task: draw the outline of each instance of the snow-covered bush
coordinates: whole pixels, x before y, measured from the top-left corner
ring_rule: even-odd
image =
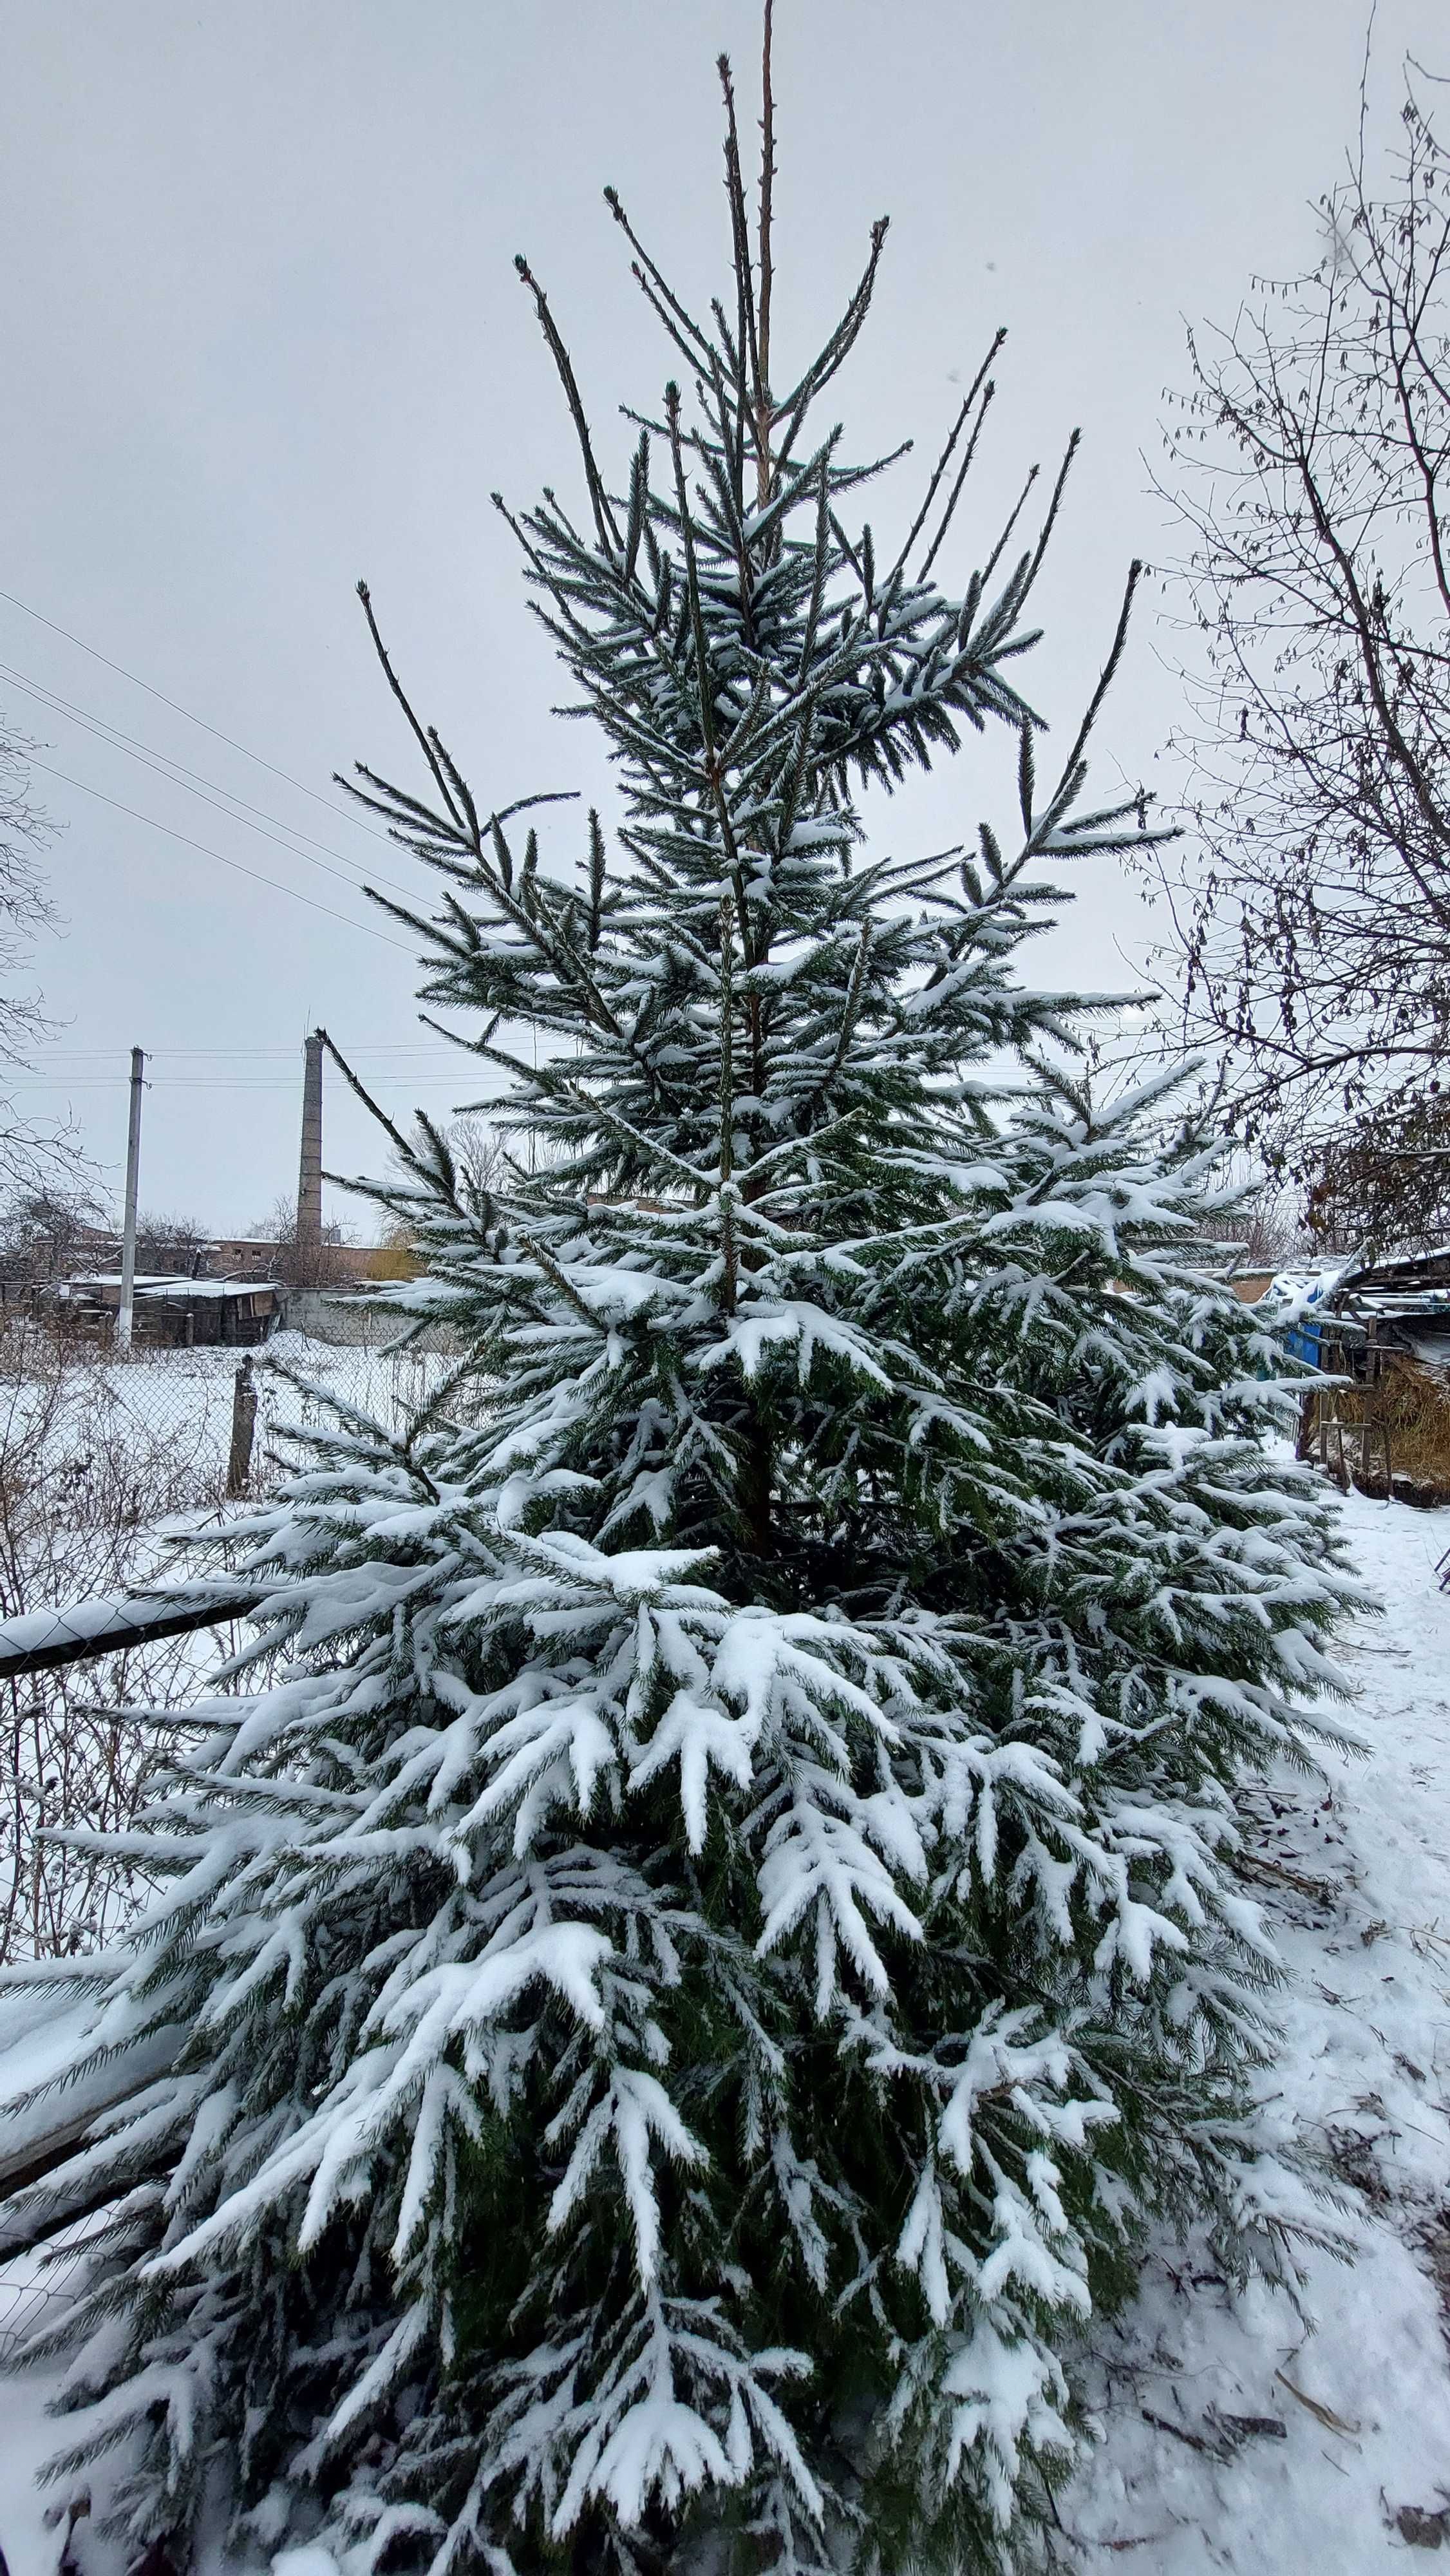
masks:
[[[778,393],[731,122],[734,288],[704,323],[686,312],[611,200],[679,368],[617,491],[598,458],[554,316],[524,267],[580,435],[583,516],[551,494],[516,523],[536,606],[617,761],[621,820],[590,824],[583,881],[474,795],[394,680],[423,764],[418,793],[364,773],[364,794],[444,882],[438,919],[418,922],[434,1001],[469,1012],[538,1158],[480,1187],[421,1120],[383,1201],[427,1253],[426,1312],[454,1322],[498,1396],[486,1420],[445,1385],[401,1442],[348,1415],[248,1536],[273,1584],[257,1651],[290,1650],[282,1678],[201,1711],[211,1730],[125,1845],[165,1887],[124,1942],[44,1974],[91,2005],[91,2054],[139,2052],[135,2094],[92,2141],[8,2208],[13,2232],[105,2204],[88,2275],[50,2341],[73,2351],[58,2477],[139,2551],[226,2517],[228,2564],[362,2571],[663,2570],[704,2540],[742,2565],[1021,2563],[1073,2436],[1062,2354],[1094,2308],[1122,2296],[1150,2216],[1210,2212],[1251,2252],[1257,2203],[1239,2120],[1273,1963],[1233,1870],[1240,1779],[1295,1741],[1345,1582],[1310,1484],[1266,1455],[1273,1348],[1180,1251],[1213,1225],[1212,1153],[1167,1131],[1161,1087],[1097,1114],[1069,1071],[1083,1013],[1014,979],[1013,955],[1052,898],[1042,870],[1112,856],[1138,836],[1132,807],[1080,811],[1088,721],[1045,788],[1018,679],[1043,543],[1004,538],[950,594],[930,574],[960,488],[949,456],[904,547],[873,538],[838,431],[813,424],[865,318],[882,239],[824,351]],[[1014,832],[920,860],[870,847],[856,790],[1004,730],[1018,781]],[[979,380],[958,427],[969,455],[986,393]]]

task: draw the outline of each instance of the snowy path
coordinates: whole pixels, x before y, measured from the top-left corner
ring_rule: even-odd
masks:
[[[1346,1720],[1367,1741],[1366,1761],[1328,1760],[1322,1783],[1291,1777],[1263,1803],[1267,1849],[1281,1875],[1260,1881],[1290,1976],[1281,2004],[1288,2045],[1267,2086],[1266,2119],[1276,2136],[1297,2133],[1321,2148],[1350,2194],[1356,2262],[1309,2256],[1301,2320],[1283,2298],[1259,2289],[1237,2308],[1191,2256],[1151,2262],[1137,2306],[1100,2345],[1092,2392],[1105,2438],[1061,2504],[1069,2563],[1084,2569],[1126,2562],[1164,2576],[1368,2576],[1403,2565],[1409,2548],[1450,2548],[1450,2100],[1450,1598],[1437,1591],[1433,1565],[1450,1543],[1450,1512],[1424,1514],[1351,1495],[1344,1508],[1359,1566],[1387,1606],[1384,1620],[1362,1628],[1346,1661],[1363,1696]]]

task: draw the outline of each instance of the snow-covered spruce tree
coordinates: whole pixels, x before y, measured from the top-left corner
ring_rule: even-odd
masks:
[[[43,2349],[70,2350],[57,2491],[178,2569],[223,2518],[228,2564],[324,2571],[663,2571],[706,2542],[743,2566],[1026,2565],[1073,2437],[1063,2351],[1127,2286],[1148,2219],[1209,2213],[1249,2245],[1264,2206],[1242,2147],[1245,2076],[1268,2044],[1269,1952],[1233,1870],[1240,1779],[1296,1741],[1346,1582],[1309,1486],[1265,1453],[1270,1346],[1187,1262],[1214,1204],[1208,1154],[1160,1145],[1167,1113],[1153,1089],[1099,1117],[1067,1074],[1081,1013],[1012,980],[1012,957],[1050,899],[1040,867],[1125,847],[1133,809],[1080,813],[1088,719],[1049,789],[1015,682],[1043,540],[944,594],[931,577],[991,392],[983,372],[904,546],[874,541],[837,431],[814,423],[866,317],[884,226],[840,326],[783,395],[770,341],[769,121],[762,225],[752,252],[726,71],[734,295],[702,322],[674,294],[610,196],[679,371],[615,491],[545,296],[521,262],[579,434],[583,515],[551,494],[516,524],[537,609],[618,763],[619,828],[590,823],[583,881],[479,802],[390,671],[424,765],[417,794],[365,772],[363,793],[445,882],[439,918],[421,921],[432,1001],[473,1015],[478,1057],[509,1074],[513,1129],[546,1149],[496,1194],[471,1190],[426,1122],[395,1140],[403,1177],[378,1195],[429,1249],[426,1311],[457,1324],[468,1356],[401,1445],[347,1414],[247,1534],[282,1675],[215,1702],[128,1850],[159,1892],[109,1953],[36,1971],[58,1998],[91,1998],[85,2065],[131,2050],[146,2081],[67,2163],[8,2203],[11,2239],[106,2209]],[[1015,751],[1020,830],[926,860],[872,852],[852,798],[955,746],[964,728]]]

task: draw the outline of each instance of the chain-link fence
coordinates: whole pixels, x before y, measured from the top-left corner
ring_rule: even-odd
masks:
[[[87,2234],[95,2229],[96,2219],[88,2216],[55,2233],[47,2246],[23,2253],[15,2252],[0,2260],[0,2368],[4,2368],[31,2338],[48,2326],[57,2301],[66,2294],[68,2275],[74,2272]]]
[[[457,1365],[449,1354],[376,1342],[335,1345],[287,1331],[259,1350],[179,1349],[118,1356],[65,1342],[30,1319],[0,1335],[0,1619],[83,1620],[180,1572],[217,1573],[214,1550],[192,1570],[182,1532],[224,1524],[307,1457],[285,1431],[326,1426],[334,1400],[400,1436]],[[225,1660],[241,1641],[234,1627],[209,1619],[203,1628],[142,1627],[104,1656],[33,1668],[23,1661],[0,1679],[0,1962],[99,1947],[143,1894],[123,1837],[167,1751],[168,1731],[211,1687],[229,1688]],[[489,1393],[468,1387],[459,1400],[482,1412]],[[10,2326],[0,2275],[0,2348]]]
[[[285,1329],[256,1351],[217,1347],[71,1356],[61,1369],[70,1437],[101,1429],[123,1441],[129,1424],[144,1445],[165,1441],[176,1473],[194,1488],[191,1498],[197,1505],[217,1500],[225,1488],[233,1451],[238,1371],[244,1367],[255,1395],[255,1420],[247,1450],[246,1493],[266,1492],[297,1460],[297,1450],[282,1437],[288,1427],[313,1428],[332,1420],[329,1396],[400,1436],[456,1363],[437,1351],[327,1342]],[[12,1335],[5,1356],[7,1376],[23,1383],[31,1372]],[[54,1373],[53,1344],[42,1354],[38,1338],[33,1359],[36,1382]]]

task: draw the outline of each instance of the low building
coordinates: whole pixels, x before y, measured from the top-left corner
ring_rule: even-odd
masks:
[[[266,1340],[282,1318],[286,1292],[276,1279],[190,1277],[180,1274],[144,1274],[134,1280],[133,1343],[136,1347],[254,1346]],[[100,1341],[113,1338],[120,1306],[121,1282],[119,1271],[69,1279],[53,1294],[73,1322]]]
[[[1272,1285],[1275,1275],[1273,1271],[1265,1269],[1232,1272],[1226,1283],[1236,1298],[1244,1304],[1255,1304],[1261,1301]]]
[[[1418,1253],[1395,1253],[1328,1264],[1277,1278],[1264,1302],[1266,1321],[1276,1322],[1288,1352],[1333,1381],[1305,1398],[1299,1447],[1302,1456],[1315,1452],[1341,1481],[1427,1505],[1450,1503],[1450,1245]]]
[[[1288,1336],[1314,1342],[1299,1353],[1319,1366],[1362,1383],[1375,1382],[1392,1361],[1409,1358],[1450,1373],[1450,1245],[1418,1253],[1396,1253],[1322,1264],[1301,1271],[1282,1273],[1273,1283],[1269,1303],[1283,1308]]]
[[[294,1278],[298,1264],[296,1242],[273,1238],[218,1238],[203,1246],[203,1273],[231,1278]],[[306,1285],[344,1287],[365,1283],[376,1275],[375,1266],[380,1256],[375,1248],[325,1242],[311,1262],[318,1275]]]

